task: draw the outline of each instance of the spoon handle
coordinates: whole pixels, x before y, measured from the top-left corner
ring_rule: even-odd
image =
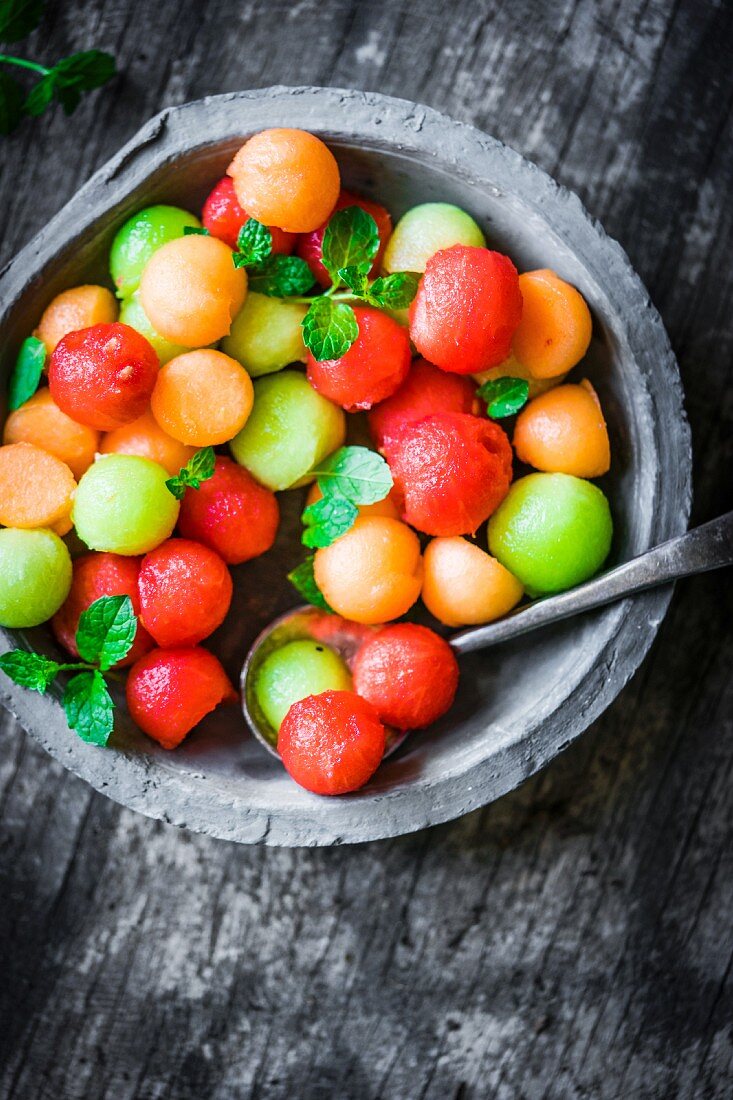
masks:
[[[658,546],[580,586],[558,595],[540,600],[525,609],[521,609],[497,622],[459,632],[450,639],[451,646],[460,653],[488,647],[573,615],[599,607],[633,594],[691,575],[733,564],[733,511]]]

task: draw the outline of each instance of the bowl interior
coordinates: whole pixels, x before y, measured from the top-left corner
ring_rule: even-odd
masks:
[[[351,814],[355,822],[377,814],[367,835],[377,836],[400,828],[378,826],[379,804],[406,792],[434,804],[421,818],[451,816],[436,804],[445,777],[470,776],[473,766],[499,758],[506,747],[519,749],[516,780],[533,771],[544,724],[570,701],[624,621],[627,605],[619,605],[494,650],[462,657],[462,680],[456,705],[446,718],[428,731],[412,736],[380,770],[366,789],[347,799],[319,800],[297,787],[247,732],[240,712],[230,708],[217,711],[175,753],[167,753],[137,731],[120,709],[114,742],[104,756],[135,763],[161,790],[184,786],[195,803],[244,808],[249,812],[319,821],[301,842],[359,838],[343,823]],[[602,280],[603,262],[575,251],[572,239],[553,224],[553,211],[485,178],[478,179],[433,155],[369,134],[350,136],[321,130],[338,158],[345,186],[385,203],[395,219],[415,203],[432,200],[453,202],[469,211],[484,228],[490,246],[511,255],[520,270],[549,266],[580,288],[595,317],[592,347],[575,377],[588,377],[598,391],[609,424],[613,457],[612,472],[600,482],[610,498],[615,524],[611,565],[650,546],[657,516],[660,467],[657,415],[649,385],[629,342],[627,319]],[[34,272],[8,315],[0,371],[6,378],[20,340],[31,331],[46,303],[62,288],[83,282],[109,282],[107,259],[111,236],[130,212],[158,200],[196,210],[244,137],[254,125],[216,141],[192,138],[191,147],[161,160],[106,207],[101,203],[81,235],[62,244],[42,268]],[[282,524],[274,549],[264,557],[234,569],[235,597],[228,619],[207,644],[220,656],[235,683],[249,644],[269,621],[299,601],[285,576],[304,556],[299,538],[304,489],[281,494]],[[59,728],[54,734],[58,751],[100,755]],[[165,815],[164,796],[151,803],[109,791],[149,813]],[[27,632],[27,640],[48,654],[56,651],[46,629]],[[179,813],[179,820],[203,828],[200,815]],[[228,836],[238,834],[215,825],[211,830]]]

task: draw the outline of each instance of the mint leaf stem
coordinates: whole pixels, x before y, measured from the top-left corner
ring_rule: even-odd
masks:
[[[13,65],[40,73],[45,76],[51,72],[50,69],[34,61],[10,55],[0,54],[0,63]]]

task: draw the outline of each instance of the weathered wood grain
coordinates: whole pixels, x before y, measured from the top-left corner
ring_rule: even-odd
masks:
[[[733,837],[730,588],[719,575],[682,584],[649,659],[613,707],[573,749],[517,792],[467,819],[411,837],[350,849],[291,851],[241,848],[175,831],[122,810],[68,776],[4,718],[0,726],[0,1096],[20,1100],[218,1100],[345,1097],[403,1100],[727,1097],[733,1088]],[[480,3],[226,0],[159,0],[70,0],[52,7],[30,46],[38,57],[94,45],[114,50],[123,72],[112,89],[93,96],[69,122],[57,115],[28,126],[0,147],[0,258],[8,258],[147,117],[162,106],[213,92],[280,82],[348,85],[412,97],[475,123],[520,149],[573,188],[626,248],[669,327],[685,381],[695,450],[695,521],[730,507],[732,330],[733,12],[727,0],[571,0]]]

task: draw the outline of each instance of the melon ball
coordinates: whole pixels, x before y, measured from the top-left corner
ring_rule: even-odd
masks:
[[[72,512],[72,518],[80,539],[91,549],[127,555],[139,555],[152,550],[170,536],[178,518],[179,504],[165,484],[170,475],[161,465],[147,458],[124,454],[110,454],[102,457],[87,470],[78,485]]]

